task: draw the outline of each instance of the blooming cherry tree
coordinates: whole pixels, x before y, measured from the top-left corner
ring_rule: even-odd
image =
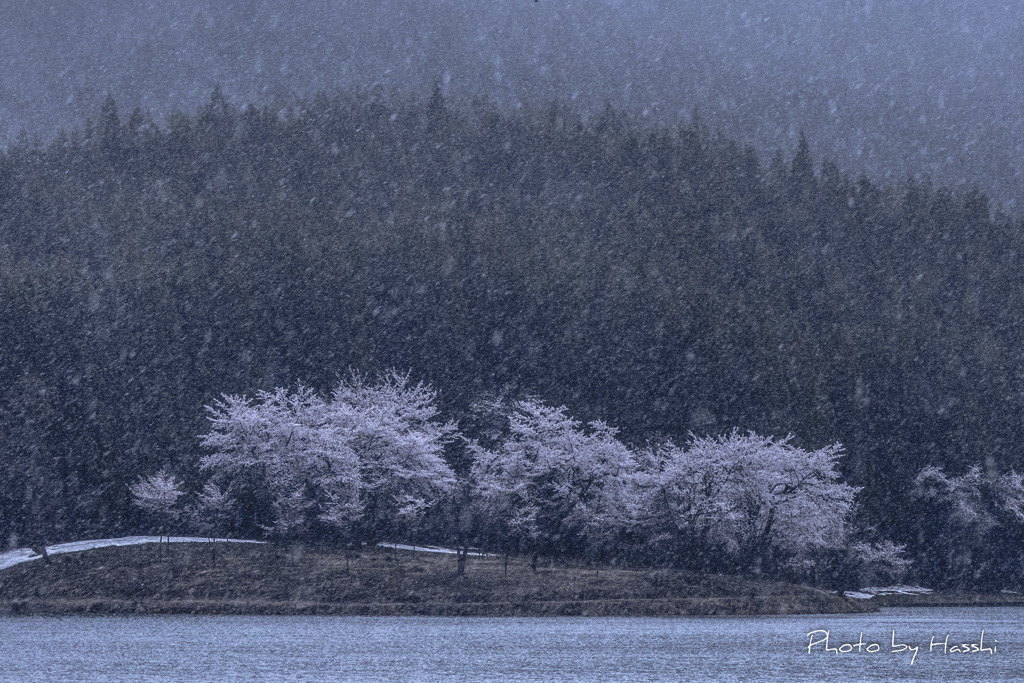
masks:
[[[835,466],[843,448],[837,444],[810,452],[790,445],[790,438],[779,440],[735,431],[723,437],[694,438],[686,450],[668,443],[655,458],[659,468],[647,493],[648,509],[653,526],[659,533],[687,541],[676,546],[697,553],[722,551],[757,571],[775,569],[780,563],[797,561],[816,550],[840,545],[846,540],[846,523],[851,512],[856,489],[840,482]]]
[[[592,422],[586,431],[579,422],[567,416],[564,407],[552,408],[532,399],[517,402],[509,417],[509,436],[493,450],[476,447],[472,477],[476,487],[475,500],[480,515],[490,520],[491,535],[504,537],[507,544],[532,548],[535,553],[580,554],[609,540],[611,534],[625,522],[633,509],[628,487],[635,466],[630,451],[615,438],[616,430],[600,422]]]
[[[953,476],[934,466],[925,467],[914,480],[913,493],[918,505],[919,535],[922,540],[919,546],[918,567],[924,579],[938,586],[978,585],[982,579],[993,589],[1005,585],[1016,572],[1024,556],[1024,480],[1016,471],[1000,473],[983,469],[975,464],[960,476]]]
[[[360,482],[360,503],[363,510],[362,532],[365,539],[377,540],[389,534],[400,533],[419,520],[432,504],[451,493],[455,484],[455,476],[443,458],[445,445],[454,439],[458,429],[454,424],[437,421],[436,393],[424,384],[411,385],[407,376],[391,371],[375,384],[369,384],[359,375],[338,384],[328,409],[328,420],[338,436],[343,438],[356,455]]]
[[[177,480],[163,469],[147,478],[141,478],[130,488],[135,505],[158,520],[161,532],[161,536],[168,535],[170,526],[178,519],[179,511],[176,506],[179,499],[183,493]]]
[[[307,388],[258,393],[255,400],[228,395],[208,408],[211,430],[200,439],[212,452],[202,460],[202,466],[234,503],[243,529],[263,530],[284,537],[319,537],[325,534],[351,539],[357,534],[364,540],[375,540],[407,530],[433,502],[450,493],[455,478],[442,457],[445,444],[454,437],[455,426],[436,421],[435,392],[422,385],[410,386],[407,377],[392,372],[374,385],[357,376],[338,385],[329,403]]]
[[[203,459],[202,465],[242,510],[242,517],[269,532],[284,537],[296,537],[329,532],[347,534],[360,513],[358,459],[345,436],[329,419],[327,405],[309,389],[300,387],[294,394],[279,388],[273,392],[259,392],[255,401],[236,396],[227,396],[208,408],[212,430],[200,440],[214,452]]]

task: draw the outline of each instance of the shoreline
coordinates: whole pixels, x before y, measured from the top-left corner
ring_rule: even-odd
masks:
[[[324,603],[191,601],[137,601],[102,599],[53,600],[34,598],[25,598],[0,602],[0,616],[137,615],[272,616],[475,617],[663,617],[686,616],[760,616],[873,613],[877,609],[854,609],[847,612],[826,612],[802,609],[798,603],[782,601],[749,601],[739,598],[635,600],[551,601],[528,603]]]
[[[824,611],[803,609],[800,601],[772,600],[751,600],[733,597],[697,598],[574,600],[527,602],[430,603],[414,602],[362,602],[338,603],[277,601],[273,602],[201,600],[130,600],[103,598],[52,599],[36,598],[19,598],[0,600],[0,616],[144,615],[267,616],[478,617],[627,617],[823,615],[873,613],[885,608],[954,608],[1024,607],[1024,600],[1003,599],[982,594],[957,594],[948,596],[937,595],[931,600],[865,601],[846,611]]]
[[[936,592],[931,594],[921,595],[892,595],[878,596],[864,602],[877,602],[878,607],[912,607],[916,608],[937,607],[1024,607],[1024,596],[1017,594],[1005,594],[999,593],[993,594],[969,592],[952,592],[946,593]]]
[[[812,587],[740,576],[706,574],[674,569],[630,569],[550,562],[532,572],[527,558],[513,557],[505,569],[503,557],[469,556],[463,575],[457,574],[455,556],[367,546],[352,554],[293,545],[196,543],[113,546],[51,556],[48,564],[34,559],[0,571],[0,615],[141,614],[536,617],[541,616],[716,616],[861,613],[877,611],[881,603],[851,599]]]

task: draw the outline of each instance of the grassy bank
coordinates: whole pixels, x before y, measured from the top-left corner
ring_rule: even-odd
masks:
[[[51,557],[50,565],[37,560],[0,571],[0,613],[45,614],[88,613],[148,613],[527,616],[552,615],[618,615],[627,616],[834,613],[869,611],[878,607],[808,587],[729,576],[704,575],[674,570],[632,570],[544,564],[534,573],[523,558],[511,558],[506,572],[501,557],[468,558],[465,574],[458,576],[455,556],[376,548],[366,549],[346,560],[345,554],[274,545],[185,544],[114,547]]]

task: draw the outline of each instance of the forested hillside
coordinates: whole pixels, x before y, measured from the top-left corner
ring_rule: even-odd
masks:
[[[1018,217],[994,215],[983,193],[952,193],[916,179],[881,187],[815,157],[806,143],[767,162],[698,118],[679,128],[656,128],[609,108],[585,120],[566,103],[510,110],[479,101],[447,101],[437,87],[429,98],[401,99],[370,91],[318,96],[286,112],[232,107],[217,90],[203,110],[156,125],[143,112],[121,113],[110,99],[94,124],[45,146],[13,145],[0,159],[0,534],[55,541],[128,530],[137,520],[128,488],[166,464],[183,477],[196,479],[209,425],[203,409],[223,393],[245,394],[303,383],[324,392],[352,370],[372,374],[394,367],[439,390],[441,412],[475,436],[467,408],[484,394],[539,397],[583,420],[604,419],[632,444],[755,429],[810,449],[841,441],[845,480],[861,487],[862,517],[892,539],[917,545],[924,519],[905,525],[915,478],[929,464],[959,475],[975,464],[992,473],[1022,467],[1018,440],[1024,395],[1024,226]]]
[[[998,204],[1024,207],[1024,121],[1014,114],[1024,108],[1024,12],[1019,4],[1000,0],[679,0],[503,0],[489,3],[478,0],[193,0],[83,3],[78,0],[0,3],[0,147],[6,147],[24,132],[49,142],[60,128],[78,127],[100,107],[107,92],[127,111],[139,105],[163,123],[177,107],[190,112],[202,105],[218,82],[229,102],[279,107],[322,90],[376,86],[405,96],[421,93],[439,79],[446,94],[466,98],[483,95],[506,107],[566,98],[589,114],[607,102],[661,124],[676,125],[698,106],[718,128],[765,153],[795,147],[801,129],[818,153],[855,172],[892,182],[925,170],[943,184],[959,187],[975,182]]]

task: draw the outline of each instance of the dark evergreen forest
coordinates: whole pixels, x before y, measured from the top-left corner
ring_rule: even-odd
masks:
[[[393,367],[437,388],[443,412],[473,437],[468,407],[482,395],[537,396],[583,420],[603,419],[634,444],[743,430],[793,438],[802,447],[844,444],[843,478],[861,488],[861,516],[884,535],[918,549],[935,527],[909,496],[916,475],[929,464],[959,475],[975,464],[994,473],[1024,466],[1018,446],[1024,394],[1024,223],[994,210],[980,191],[952,192],[918,177],[884,187],[814,157],[806,142],[766,162],[698,117],[672,129],[644,123],[610,107],[586,118],[567,103],[511,110],[482,101],[446,101],[437,88],[428,98],[401,98],[370,91],[317,96],[285,112],[230,106],[218,92],[195,115],[176,114],[159,127],[144,112],[120,113],[110,98],[95,122],[45,145],[22,142],[0,155],[0,535],[52,542],[136,530],[129,486],[168,463],[184,479],[197,479],[206,406],[222,395],[303,384],[324,392],[352,371],[373,374]]]

